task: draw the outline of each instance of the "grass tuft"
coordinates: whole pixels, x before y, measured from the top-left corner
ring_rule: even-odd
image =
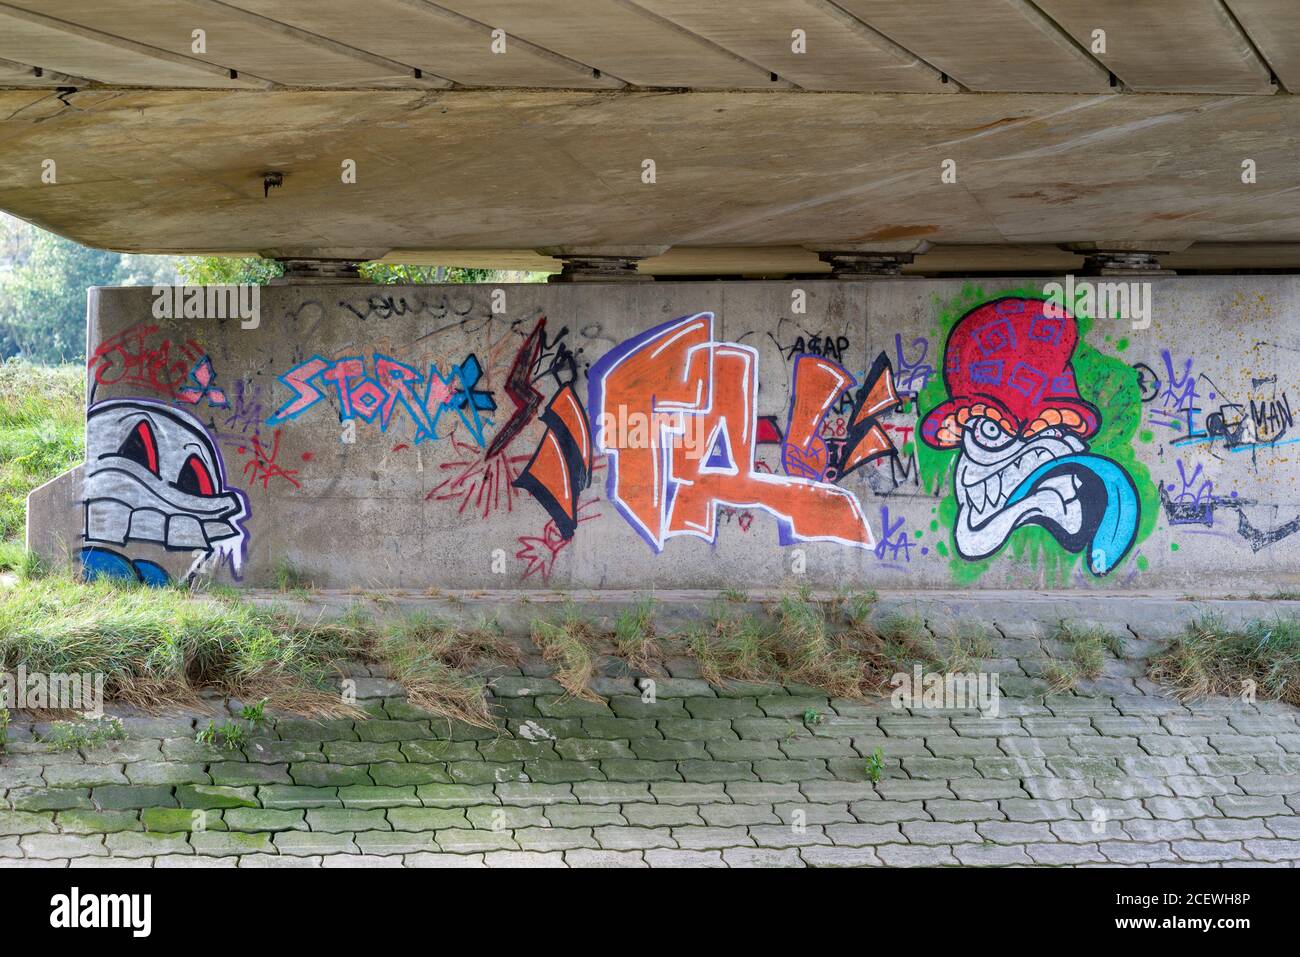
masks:
[[[617,652],[636,667],[644,669],[650,661],[658,655],[659,649],[655,639],[654,610],[656,605],[652,596],[645,596],[632,607],[620,613],[615,621],[614,641]]]
[[[12,358],[0,363],[0,541],[12,545],[25,538],[26,496],[36,487],[80,463],[84,459],[85,369],[79,365],[44,367]],[[11,546],[0,553],[0,571],[18,567],[19,552]]]
[[[126,740],[127,734],[121,721],[113,717],[87,718],[74,721],[57,721],[52,724],[49,731],[42,737],[42,741],[48,744],[56,751],[65,751],[102,746],[110,741]]]
[[[566,603],[558,623],[535,618],[531,627],[531,637],[546,661],[557,667],[553,678],[573,697],[594,700],[598,697],[587,687],[594,674],[594,666],[589,645],[599,636],[595,627],[583,617],[573,603]]]
[[[1070,690],[1081,680],[1093,680],[1101,676],[1107,650],[1117,657],[1123,657],[1124,647],[1122,637],[1099,626],[1081,626],[1062,619],[1050,637],[1068,646],[1069,658],[1062,662],[1052,662],[1044,668],[1044,675],[1052,692],[1058,693]]]
[[[1300,619],[1280,618],[1270,621],[1256,620],[1238,628],[1229,627],[1219,619],[1207,618],[1192,623],[1164,652],[1153,660],[1150,674],[1152,678],[1172,688],[1176,696],[1183,700],[1210,695],[1238,696],[1253,689],[1258,696],[1300,706]]]
[[[276,589],[285,593],[302,593],[312,589],[314,584],[305,572],[286,559],[281,559],[275,566],[273,570],[273,579]]]
[[[495,624],[483,623],[471,629],[458,628],[438,618],[417,613],[389,626],[377,635],[375,655],[388,664],[392,678],[403,685],[412,704],[431,713],[479,727],[495,727],[484,691],[486,684],[485,668],[492,663],[520,660],[520,649],[504,638]]]

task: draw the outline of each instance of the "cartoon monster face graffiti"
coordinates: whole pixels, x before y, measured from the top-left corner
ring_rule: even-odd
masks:
[[[1086,552],[1091,571],[1100,577],[1115,567],[1134,542],[1139,520],[1138,497],[1131,478],[1116,462],[1088,451],[1087,441],[1095,435],[1102,419],[1097,409],[1080,396],[1071,362],[1077,342],[1077,329],[1072,315],[1048,315],[1041,300],[1005,297],[972,309],[954,325],[945,350],[943,376],[950,397],[928,413],[920,429],[923,440],[934,448],[959,450],[953,481],[958,510],[953,534],[958,553],[967,560],[992,556],[1019,526],[1044,526],[1067,551]]]
[[[193,572],[214,557],[229,561],[234,575],[239,575],[248,538],[243,523],[250,513],[245,493],[227,486],[220,452],[199,421],[189,414],[162,403],[142,399],[113,399],[91,405],[87,417],[86,477],[84,482],[85,536],[87,543],[120,546],[133,542],[157,543],[171,550],[197,551]]]

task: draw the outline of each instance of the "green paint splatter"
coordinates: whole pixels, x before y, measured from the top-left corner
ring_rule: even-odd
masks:
[[[1078,341],[1072,361],[1081,396],[1102,411],[1101,427],[1089,444],[1091,452],[1111,458],[1128,473],[1138,491],[1141,514],[1134,545],[1144,540],[1154,529],[1159,504],[1148,469],[1136,458],[1133,443],[1141,422],[1141,398],[1135,369],[1123,360],[1104,354],[1086,342],[1094,320],[1076,314]],[[1084,556],[1064,550],[1048,530],[1039,526],[1023,526],[1015,530],[997,552],[983,559],[966,560],[956,553],[955,544],[949,564],[954,581],[965,584],[980,579],[1009,548],[1012,559],[1034,571],[1041,569],[1043,583],[1050,586],[1067,585]],[[945,493],[939,507],[939,519],[949,530],[949,538],[952,542],[958,504],[950,486],[957,450],[940,450],[917,441],[917,459],[922,487],[934,495]],[[1048,300],[1037,285],[986,291],[981,285],[967,282],[955,296],[945,302],[934,297],[944,340],[960,317],[981,304],[1007,296]],[[933,376],[919,395],[917,404],[922,416],[949,397],[941,376]],[[935,549],[946,557],[949,551],[940,542]],[[1118,580],[1120,576],[1113,574],[1102,580]]]
[[[1143,429],[1139,435],[1139,440],[1144,443],[1150,443],[1154,440],[1154,435],[1152,431]]]
[[[1137,567],[1141,571],[1146,571],[1149,566],[1149,561],[1145,555],[1139,555],[1136,560]]]
[[[948,548],[944,542],[941,541],[936,544],[936,550],[942,557],[948,557]]]
[[[939,527],[937,519],[930,522],[930,530],[937,532]]]
[[[1177,552],[1180,547],[1177,542],[1170,543],[1170,548],[1171,552]]]
[[[1116,350],[1120,352],[1126,351],[1130,344],[1128,338],[1120,338],[1115,344]]]

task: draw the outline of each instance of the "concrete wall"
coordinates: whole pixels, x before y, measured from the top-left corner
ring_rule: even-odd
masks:
[[[263,288],[257,329],[231,319],[157,319],[149,288],[93,289],[90,299],[88,455],[78,508],[67,478],[33,494],[28,541],[49,557],[86,552],[89,571],[158,580],[195,573],[268,585],[278,565],[295,567],[321,588],[713,588],[773,585],[800,574],[816,586],[1175,589],[1191,594],[1279,590],[1300,580],[1293,394],[1299,379],[1300,281],[1289,276],[1150,279],[1151,315],[1090,319],[1086,300],[1063,318],[1042,311],[1043,280],[665,283],[414,287],[308,286]]]

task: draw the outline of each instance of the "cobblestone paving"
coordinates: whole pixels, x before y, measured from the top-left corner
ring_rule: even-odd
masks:
[[[539,659],[502,673],[493,687],[502,727],[494,731],[452,725],[411,708],[393,682],[358,669],[357,691],[369,721],[281,719],[234,753],[195,743],[195,717],[126,717],[129,740],[88,752],[52,752],[35,739],[42,727],[15,721],[0,769],[0,866],[181,867],[786,866],[905,865],[1295,866],[1300,859],[1300,732],[1296,708],[1218,698],[1182,705],[1142,677],[1155,641],[1131,640],[1124,660],[1108,659],[1104,676],[1065,695],[1043,695],[1043,657],[1060,651],[1031,630],[1002,629],[996,658],[980,664],[1000,674],[1004,695],[999,718],[970,711],[898,710],[885,701],[842,701],[799,687],[713,686],[698,679],[690,661],[668,662],[649,704],[628,676],[597,679],[600,702],[566,698]],[[879,747],[885,758],[882,780],[870,782],[865,761]]]

